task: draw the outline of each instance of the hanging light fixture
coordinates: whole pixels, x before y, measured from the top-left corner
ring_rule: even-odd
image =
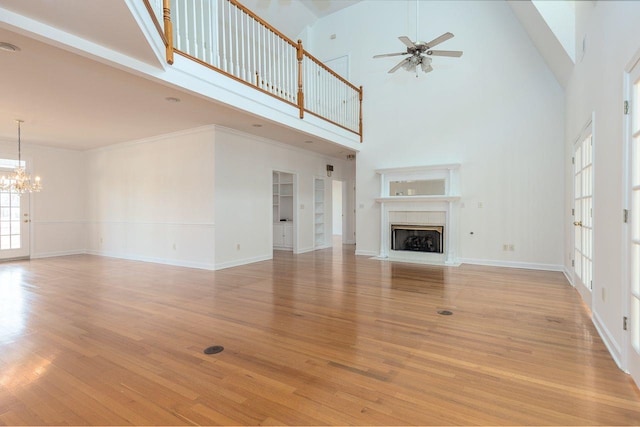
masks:
[[[22,194],[26,192],[39,192],[42,188],[40,176],[35,177],[34,182],[31,181],[31,176],[27,174],[24,166],[21,160],[21,124],[23,120],[16,119],[18,126],[18,160],[17,165],[13,173],[9,177],[3,176],[0,179],[0,191],[3,191]]]

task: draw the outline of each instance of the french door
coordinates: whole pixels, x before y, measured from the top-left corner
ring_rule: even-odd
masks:
[[[590,306],[591,298],[589,294],[592,288],[593,244],[593,221],[592,217],[593,209],[593,151],[591,125],[588,125],[588,131],[583,134],[574,147],[574,199],[573,203],[574,223],[574,252],[573,256],[574,276],[574,284],[583,295]]]
[[[29,244],[30,241],[29,236],[30,225],[29,212],[29,197],[27,193],[22,195],[5,191],[0,191],[0,260],[29,257],[30,253]],[[13,171],[5,170],[0,169],[0,175],[7,175]]]
[[[627,369],[640,387],[640,64],[636,64],[630,75],[631,100],[630,110],[631,114],[630,121],[629,159],[628,186],[629,191],[628,198],[630,204],[627,213],[627,221],[629,233],[628,248],[629,281],[628,285],[629,317],[626,324],[629,335],[627,342]]]

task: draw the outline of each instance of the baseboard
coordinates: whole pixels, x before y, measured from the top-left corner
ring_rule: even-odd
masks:
[[[460,258],[459,261],[464,264],[469,264],[491,266],[511,268],[515,268],[536,270],[557,271],[561,272],[565,270],[562,265],[550,264],[532,263],[508,261],[478,259]]]
[[[253,263],[258,262],[269,260],[273,258],[272,255],[264,255],[266,256],[261,256],[225,262],[219,263],[216,264],[214,270],[218,270],[235,267]]]
[[[35,254],[31,254],[30,259],[39,259],[56,257],[76,255],[83,255],[89,253],[85,250],[72,250],[70,251],[64,251],[48,252]]]
[[[293,254],[301,254],[309,252],[311,252],[317,249],[318,248],[312,247],[308,247],[306,248],[299,249]]]
[[[87,250],[87,254],[128,260],[146,262],[175,266],[200,269],[209,270],[215,270],[216,266],[212,264],[177,260],[160,258],[139,256],[135,255],[114,253],[91,250]]]
[[[355,254],[355,255],[360,256],[377,257],[379,254],[380,253],[376,251],[372,251],[360,250],[356,249]]]
[[[567,280],[571,286],[575,287],[575,285],[573,282],[573,273],[572,275],[570,271],[565,265],[563,268],[563,272]]]
[[[601,319],[597,312],[594,311],[592,317],[592,321],[595,327],[612,357],[620,369],[626,372],[626,371],[622,364],[622,351],[618,343],[614,340],[612,335],[604,323]]]

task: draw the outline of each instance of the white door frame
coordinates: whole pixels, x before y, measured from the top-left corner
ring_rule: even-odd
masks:
[[[583,218],[576,218],[576,201],[575,172],[578,165],[572,163],[572,209],[574,209],[572,217],[572,237],[571,256],[573,263],[571,271],[573,284],[580,294],[583,300],[591,310],[593,297],[592,288],[592,284],[583,282],[581,278],[577,276],[576,269],[579,263],[575,256],[576,244],[576,232],[582,232],[582,227],[574,224]],[[594,151],[595,143],[594,132],[595,134],[594,123],[595,121],[593,116],[589,119],[572,146],[572,154],[575,163],[575,154],[578,147],[590,134],[591,138],[591,207],[592,211],[588,213],[592,227],[591,244],[591,265],[590,280],[592,280],[594,269],[593,233],[594,215],[593,211],[594,201],[594,192],[595,158]]]
[[[20,231],[20,249],[6,249],[0,250],[0,260],[6,260],[30,258],[32,242],[31,235],[31,229],[30,206],[31,202],[29,193],[25,193],[21,195],[13,193],[9,193],[9,197],[17,197],[19,200],[20,209],[19,213]],[[7,171],[0,169],[0,175],[3,175]]]
[[[627,330],[623,331],[623,349],[621,356],[621,368],[630,374],[640,388],[640,354],[634,348],[633,339],[635,334],[639,334],[640,322],[637,317],[633,318],[632,305],[634,301],[632,282],[634,278],[631,270],[633,266],[633,254],[631,250],[632,245],[633,231],[632,221],[639,216],[640,212],[633,212],[632,199],[632,191],[634,167],[633,162],[633,154],[634,130],[640,129],[640,123],[635,123],[633,118],[639,121],[638,114],[640,114],[640,89],[634,90],[634,81],[640,81],[640,49],[627,66],[624,75],[624,89],[623,99],[627,100],[629,111],[625,116],[624,125],[624,140],[623,163],[622,167],[624,187],[623,208],[629,215],[627,223],[623,223],[623,239],[624,245],[622,266],[623,270],[623,294],[621,311],[627,324]]]

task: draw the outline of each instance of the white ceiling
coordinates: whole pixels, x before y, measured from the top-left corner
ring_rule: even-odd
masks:
[[[341,157],[346,153],[345,149],[332,143],[255,117],[204,98],[122,70],[88,57],[85,52],[75,52],[55,40],[45,39],[27,31],[7,19],[10,11],[122,53],[145,63],[160,67],[160,61],[151,48],[129,9],[125,0],[0,0],[0,42],[7,42],[19,46],[21,50],[15,53],[0,51],[0,140],[16,140],[15,119],[23,119],[23,142],[77,149],[89,149],[207,125],[217,124],[330,155]],[[244,0],[242,4],[253,5],[253,10],[280,29],[278,22],[301,29],[322,17],[356,3],[361,0]],[[165,97],[181,98],[179,103],[166,102]],[[304,144],[305,140],[313,140],[314,144]],[[260,129],[252,124],[263,124]]]
[[[25,145],[35,144],[82,150],[135,140],[202,126],[216,124],[334,156],[344,157],[348,150],[329,142],[264,120],[204,98],[122,70],[77,53],[53,45],[57,41],[42,39],[2,19],[3,8],[109,48],[150,64],[159,63],[124,1],[106,0],[0,0],[0,42],[8,42],[19,47],[21,51],[12,53],[0,50],[0,92],[0,140],[13,141],[17,136],[15,119],[23,119],[22,136]],[[167,102],[166,97],[180,98],[181,102]],[[312,139],[313,145],[303,142]],[[118,30],[114,36],[113,27]]]

